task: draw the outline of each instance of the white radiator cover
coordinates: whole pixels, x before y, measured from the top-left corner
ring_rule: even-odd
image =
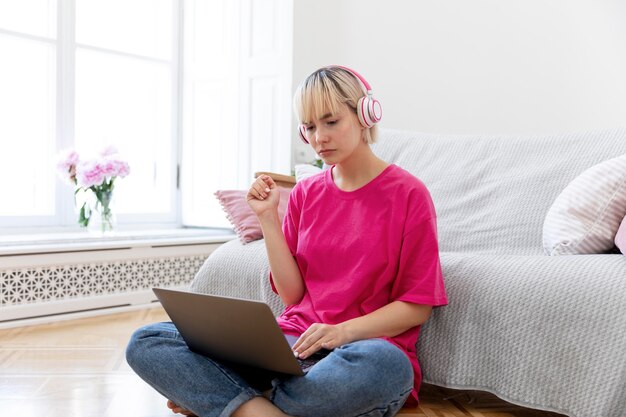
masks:
[[[4,256],[0,257],[0,327],[12,327],[25,324],[25,320],[41,322],[58,320],[69,313],[81,312],[83,316],[99,314],[96,310],[145,305],[157,300],[152,291],[152,287],[186,288],[209,254],[221,244],[132,247],[103,250]]]

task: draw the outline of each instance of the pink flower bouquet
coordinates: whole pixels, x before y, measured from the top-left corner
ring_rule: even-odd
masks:
[[[67,150],[62,153],[57,164],[58,173],[68,183],[76,186],[75,195],[81,191],[87,192],[91,191],[95,197],[96,203],[94,209],[102,215],[102,232],[112,230],[112,214],[110,206],[114,186],[114,182],[117,177],[124,178],[131,172],[128,163],[122,159],[115,147],[110,146],[99,153],[97,157],[85,160],[81,160],[78,153],[73,150]],[[92,208],[84,202],[80,210],[78,223],[83,227],[87,227],[92,217]]]

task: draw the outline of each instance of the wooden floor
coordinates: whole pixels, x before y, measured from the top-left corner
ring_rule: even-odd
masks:
[[[135,375],[126,363],[124,357],[125,346],[132,331],[143,324],[167,320],[166,314],[159,308],[139,311],[0,331],[0,416],[5,417],[163,417],[173,415],[165,407],[165,399],[149,387]],[[471,391],[458,391],[425,385],[420,393],[421,404],[418,408],[404,410],[399,414],[408,417],[452,417],[463,416],[486,417],[557,417],[557,414],[526,409],[511,405],[490,394]]]

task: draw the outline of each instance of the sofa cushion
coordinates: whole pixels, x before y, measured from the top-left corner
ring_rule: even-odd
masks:
[[[269,277],[269,263],[264,240],[258,240],[245,244],[238,239],[234,239],[219,246],[206,260],[196,275],[190,286],[190,291],[216,295],[264,301],[269,305],[276,317],[284,310],[284,306],[280,298],[271,288]]]
[[[543,229],[543,243],[545,253],[551,255],[580,254],[590,254],[607,252],[613,249],[616,234],[620,224],[626,213],[626,154],[622,156],[605,161],[586,170],[572,181],[556,199],[547,214]]]
[[[298,164],[294,167],[296,182],[297,182],[319,173],[323,170],[316,166],[309,164]]]
[[[372,147],[375,153],[385,161],[399,165],[421,179],[429,189],[437,212],[440,250],[519,255],[543,255],[542,230],[547,211],[566,186],[583,171],[601,162],[626,153],[626,128],[576,133],[533,135],[458,135],[432,134],[381,129],[379,140]]]
[[[243,244],[263,238],[260,222],[252,210],[246,202],[246,197],[247,191],[241,190],[217,190],[215,194],[239,238]],[[290,190],[289,188],[278,187],[280,194],[280,199],[278,209],[279,220],[282,222],[287,206]]]
[[[622,253],[626,255],[626,217],[624,217],[618,230],[615,237],[615,244],[617,247],[621,252]]]

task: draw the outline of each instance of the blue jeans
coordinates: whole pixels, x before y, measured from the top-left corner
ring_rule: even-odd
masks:
[[[325,358],[312,367],[305,376],[266,375],[267,388],[271,388],[269,400],[286,414],[304,417],[344,417],[395,416],[413,389],[413,371],[409,360],[400,349],[388,342],[380,339],[370,339],[347,344],[336,349]],[[252,381],[254,376],[263,376],[256,371],[251,376],[242,368],[236,370],[233,366],[190,351],[174,325],[170,323],[157,323],[141,328],[133,334],[126,351],[127,362],[139,376],[168,399],[202,417],[227,417],[248,400],[263,395],[262,381]]]

